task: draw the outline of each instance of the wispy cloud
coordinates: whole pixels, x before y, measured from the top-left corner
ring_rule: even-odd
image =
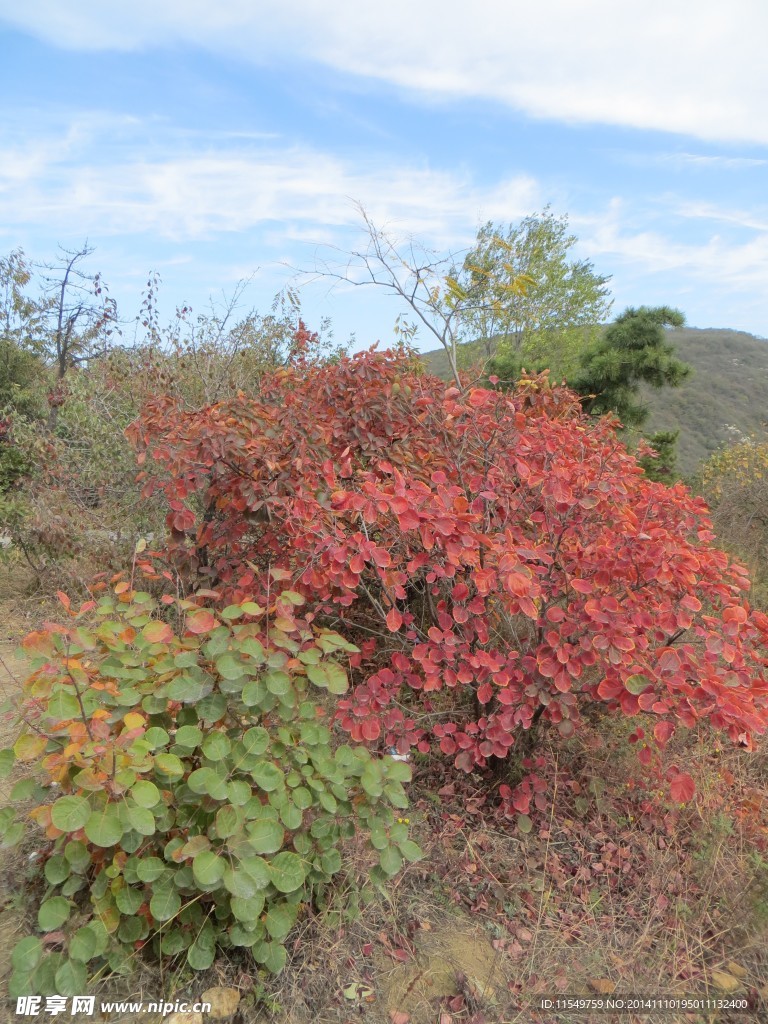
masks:
[[[394,229],[427,235],[438,245],[450,245],[464,239],[480,217],[516,219],[542,202],[538,185],[528,174],[513,175],[488,187],[478,186],[469,175],[372,158],[353,162],[304,146],[237,146],[237,139],[200,134],[196,151],[187,132],[184,155],[172,155],[176,139],[168,138],[167,152],[136,159],[130,155],[130,143],[109,154],[109,139],[102,140],[102,152],[82,126],[91,122],[94,134],[102,132],[97,119],[77,119],[77,126],[10,152],[0,167],[0,217],[7,225],[44,223],[56,231],[109,235],[150,234],[179,241],[236,233],[279,224],[284,234],[310,238],[313,224],[327,238],[327,228],[346,228],[360,221],[353,204],[361,201],[375,221],[390,221]]]
[[[717,293],[743,293],[761,287],[768,278],[768,225],[763,225],[748,238],[736,240],[713,231],[704,242],[681,241],[681,232],[672,224],[667,232],[635,229],[632,224],[634,218],[624,203],[615,199],[603,213],[583,220],[582,244],[599,259],[600,253],[614,258],[637,273],[666,274],[676,288],[681,281],[705,282]],[[726,218],[726,212],[712,206],[705,217],[714,222]]]

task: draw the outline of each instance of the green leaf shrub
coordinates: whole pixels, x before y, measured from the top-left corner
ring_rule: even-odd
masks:
[[[372,876],[381,883],[421,854],[392,810],[408,807],[403,784],[411,778],[407,764],[359,746],[336,745],[314,693],[318,687],[337,694],[347,688],[344,658],[358,650],[338,635],[298,617],[303,599],[289,591],[264,609],[250,600],[215,613],[190,601],[164,598],[176,628],[159,618],[156,600],[124,583],[75,611],[61,594],[71,621],[29,635],[23,645],[33,667],[24,690],[23,729],[12,751],[0,752],[0,770],[7,773],[16,761],[30,766],[34,776],[16,784],[12,796],[30,808],[22,817],[44,831],[44,890],[37,921],[41,934],[57,933],[59,949],[52,950],[38,935],[23,938],[14,952],[10,994],[79,994],[95,971],[130,972],[137,950],[147,947],[156,955],[183,955],[194,970],[210,968],[218,948],[244,947],[258,964],[278,973],[286,961],[285,941],[304,906],[342,869],[341,843],[362,829],[379,857]],[[21,842],[26,828],[7,811],[5,843]]]

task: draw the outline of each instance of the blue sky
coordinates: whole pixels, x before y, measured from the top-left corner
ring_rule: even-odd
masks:
[[[51,260],[58,246],[95,245],[91,267],[102,272],[125,317],[136,313],[149,269],[162,275],[162,309],[168,317],[181,302],[201,311],[209,297],[231,294],[238,280],[257,271],[243,301],[262,310],[293,276],[288,266],[312,269],[327,244],[349,250],[365,243],[355,202],[396,239],[414,238],[442,255],[469,246],[481,221],[514,222],[550,204],[555,214],[566,214],[579,243],[575,253],[611,279],[615,313],[628,305],[665,304],[681,307],[692,326],[737,328],[768,336],[768,66],[763,51],[768,34],[768,7],[760,0],[618,2],[611,0],[541,0],[537,4],[478,2],[471,8],[444,0],[379,5],[311,0],[136,0],[0,1],[2,107],[0,117],[0,252],[22,247],[33,260]],[[354,332],[359,346],[391,338],[399,302],[381,292],[303,279],[302,299],[310,326],[330,315],[339,342]]]

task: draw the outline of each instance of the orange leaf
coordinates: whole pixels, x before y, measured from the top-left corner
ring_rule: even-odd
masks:
[[[196,635],[208,632],[214,629],[218,624],[216,619],[210,611],[206,610],[200,610],[188,616],[186,625],[187,631]]]
[[[174,636],[173,632],[168,624],[155,620],[146,625],[142,631],[142,635],[151,643],[168,643],[173,640]]]

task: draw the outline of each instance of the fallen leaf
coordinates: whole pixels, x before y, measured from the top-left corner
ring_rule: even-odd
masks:
[[[392,1024],[409,1024],[410,1019],[410,1015],[403,1011],[390,1011],[390,1017]]]
[[[728,972],[738,978],[742,979],[748,976],[748,970],[741,965],[733,961],[730,961],[725,965]]]
[[[617,984],[609,979],[602,978],[600,979],[590,979],[589,982],[590,987],[596,992],[603,995],[612,994],[615,990]]]
[[[207,1012],[208,1019],[213,1021],[226,1020],[234,1015],[240,1002],[240,995],[237,989],[229,987],[213,987],[202,993],[200,1000],[210,1004],[210,1008]]]
[[[716,970],[711,971],[711,980],[714,986],[723,992],[730,993],[735,991],[741,987],[741,981],[732,974],[724,971]]]
[[[346,987],[343,991],[344,998],[351,1001],[367,1000],[374,995],[374,991],[371,987],[361,983],[355,982]]]

